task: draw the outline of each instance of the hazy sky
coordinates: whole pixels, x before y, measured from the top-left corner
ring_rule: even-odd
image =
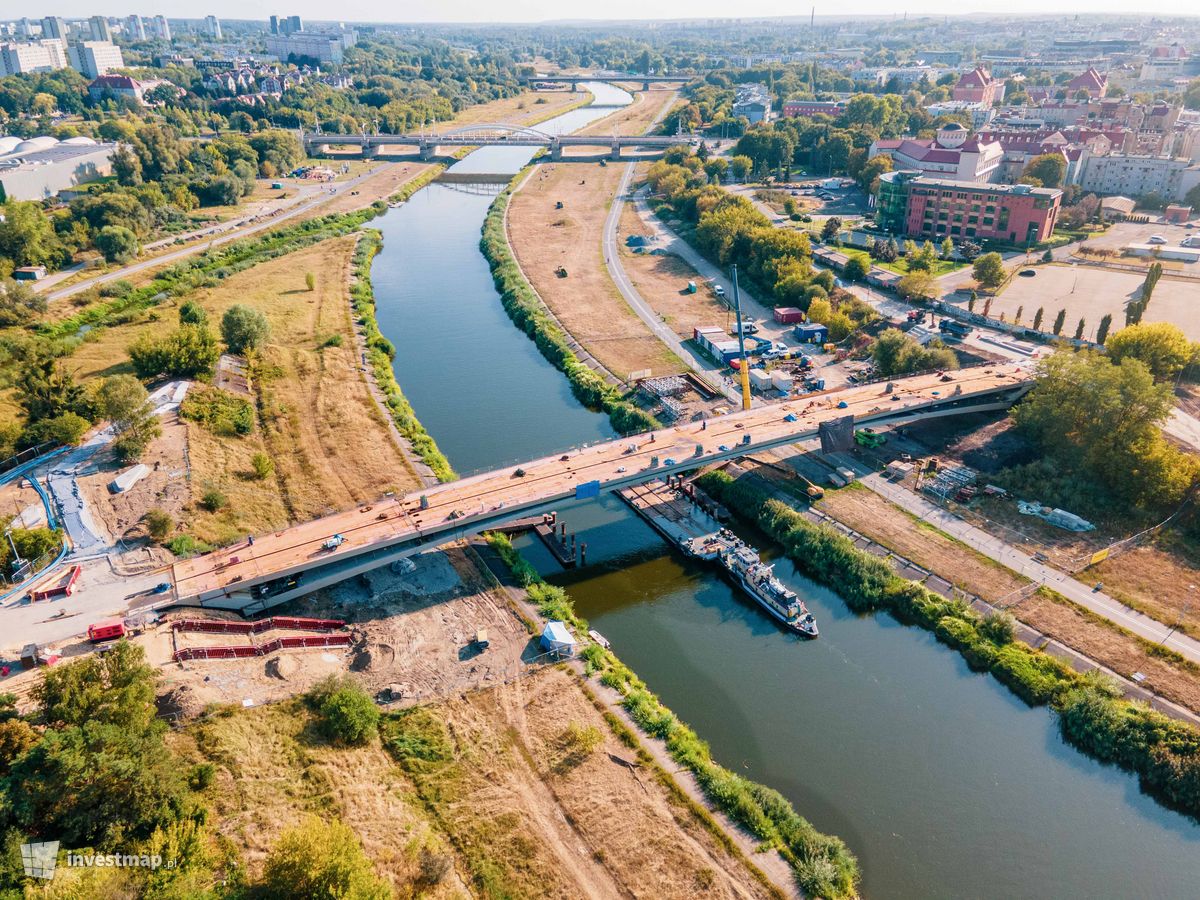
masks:
[[[19,0],[0,0],[0,18],[54,14],[70,17],[91,15],[101,11],[110,16],[165,14],[170,17],[198,18],[208,14],[237,19],[266,18],[271,14],[295,14],[319,20],[372,21],[408,22],[427,21],[508,22],[546,21],[566,18],[617,19],[728,17],[733,9],[742,17],[807,15],[813,4],[783,0],[747,0],[732,4],[727,0],[661,0],[656,4],[638,0],[604,0],[598,3],[563,2],[554,0],[435,0],[428,2],[365,0],[133,0],[68,0],[51,0],[35,12]],[[1183,13],[1190,5],[1174,0],[968,0],[913,0],[908,14],[1016,13],[1091,12]],[[816,4],[818,15],[894,15],[905,5],[881,0],[847,0],[834,4]]]

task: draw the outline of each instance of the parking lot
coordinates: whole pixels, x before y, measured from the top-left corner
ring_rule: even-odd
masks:
[[[1123,248],[1131,244],[1145,244],[1152,235],[1159,235],[1167,239],[1167,246],[1179,246],[1183,239],[1194,234],[1200,234],[1200,228],[1187,228],[1183,226],[1153,221],[1145,224],[1122,222],[1113,224],[1104,234],[1090,238],[1085,242],[1085,246],[1119,252]]]
[[[1038,308],[1044,308],[1042,330],[1049,331],[1059,310],[1066,309],[1065,336],[1073,336],[1080,317],[1086,320],[1085,337],[1094,338],[1100,320],[1107,313],[1113,317],[1110,333],[1114,333],[1125,325],[1125,310],[1128,303],[1139,298],[1144,280],[1143,274],[1088,265],[1052,264],[1036,266],[1034,277],[1015,277],[992,303],[990,316],[997,317],[1002,313],[1007,321],[1013,322],[1018,309],[1022,309],[1022,322],[1030,325]],[[1178,325],[1191,340],[1200,340],[1200,304],[1195,303],[1200,291],[1200,282],[1171,277],[1165,273],[1154,291],[1152,299],[1143,317],[1144,322],[1166,321]]]

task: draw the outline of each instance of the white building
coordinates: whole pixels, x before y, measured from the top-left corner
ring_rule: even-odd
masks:
[[[1088,158],[1080,183],[1084,191],[1100,194],[1117,194],[1136,198],[1154,192],[1171,201],[1181,201],[1190,190],[1200,183],[1200,166],[1185,158],[1161,156],[1138,156],[1122,154],[1111,154],[1106,156],[1092,156]]]
[[[147,37],[145,26],[141,16],[136,14],[132,14],[127,17],[125,24],[125,32],[130,40],[144,41]]]
[[[49,71],[66,68],[68,64],[68,56],[62,41],[55,39],[48,39],[35,42],[17,43],[0,43],[0,76]]]
[[[941,126],[935,139],[877,139],[868,150],[868,158],[878,155],[886,155],[890,157],[896,170],[916,170],[934,177],[959,181],[983,183],[998,181],[1001,173],[1000,168],[1004,160],[1004,150],[998,142],[989,143],[970,137],[967,129],[954,121]]]
[[[221,23],[217,17],[213,15],[207,15],[204,20],[205,33],[209,36],[216,39],[222,39],[222,34]]]
[[[94,79],[116,68],[122,68],[124,64],[120,48],[109,42],[97,41],[83,41],[70,46],[70,65],[87,78]]]
[[[66,23],[61,17],[57,17],[47,16],[42,19],[42,39],[48,39],[52,38],[66,41],[68,34]]]
[[[92,40],[98,42],[112,42],[112,32],[106,17],[98,15],[90,17],[89,22],[90,32]]]
[[[149,27],[148,31],[151,37],[167,41],[171,41],[171,30],[166,18],[162,15],[155,15],[149,22]]]
[[[74,137],[61,142],[52,137],[44,136],[25,140],[14,137],[0,137],[0,200],[42,200],[53,196],[59,192],[111,174],[111,156],[117,147],[116,143],[98,143],[87,137]]]
[[[356,40],[355,32],[351,31],[329,33],[301,31],[285,35],[267,35],[265,39],[267,52],[285,61],[292,57],[306,57],[322,63],[331,63],[338,64],[342,62],[344,49],[353,46]]]

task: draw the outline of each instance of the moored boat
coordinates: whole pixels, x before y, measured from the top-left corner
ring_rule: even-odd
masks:
[[[820,634],[814,618],[798,595],[773,575],[773,566],[762,562],[756,549],[742,542],[721,552],[719,559],[721,565],[753,599],[778,621],[791,631],[813,639]]]

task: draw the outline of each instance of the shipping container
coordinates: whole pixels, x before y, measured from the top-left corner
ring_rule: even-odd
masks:
[[[828,330],[826,326],[818,323],[806,323],[808,324],[798,325],[793,330],[794,335],[798,341],[808,343],[824,343],[828,338]]]
[[[773,380],[771,374],[762,369],[751,369],[749,375],[751,386],[755,389],[761,392],[765,392],[771,389]]]
[[[88,640],[94,643],[121,638],[125,632],[124,621],[120,618],[111,618],[96,622],[88,628]]]
[[[789,373],[781,370],[777,370],[771,374],[771,382],[776,389],[784,393],[788,393],[792,390],[794,382],[793,376]]]
[[[777,323],[784,324],[794,324],[806,321],[806,317],[805,312],[795,307],[779,307],[774,309],[774,318]]]

